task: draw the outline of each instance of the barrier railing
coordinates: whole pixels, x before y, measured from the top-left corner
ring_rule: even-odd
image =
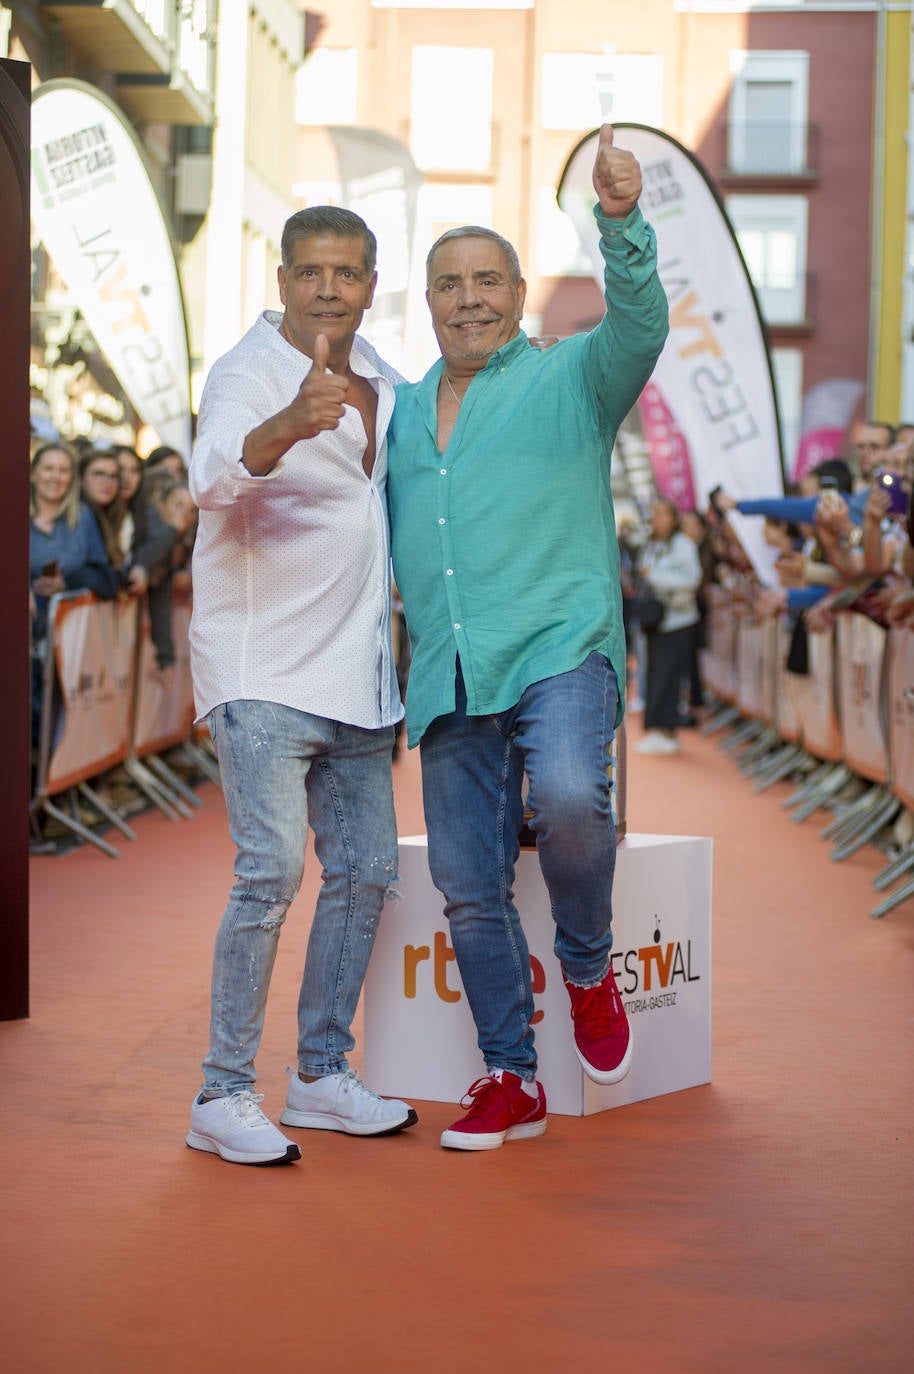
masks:
[[[171,613],[176,660],[167,685],[158,671],[144,604],[133,595],[102,602],[87,592],[57,594],[49,603],[42,673],[41,715],[31,813],[48,813],[68,829],[115,858],[119,850],[80,820],[77,799],[81,796],[129,840],[137,837],[125,820],[90,784],[102,774],[122,765],[136,786],[171,819],[190,818],[201,800],[159,755],[179,746],[196,768],[218,782],[218,770],[213,760],[196,742],[188,640],[191,601],[187,594],[175,593]],[[72,803],[69,813],[56,804],[62,794],[69,794]]]
[[[800,775],[803,783],[784,803],[798,823],[827,806],[834,816],[821,834],[834,842],[832,858],[839,861],[886,832],[904,807],[914,812],[914,630],[886,630],[867,616],[849,609],[838,612],[834,629],[808,635],[806,674],[787,669],[791,635],[786,617],[758,621],[745,603],[715,587],[710,598],[707,648],[704,652],[703,673],[706,688],[719,704],[706,729],[708,733],[733,726],[724,744],[761,790],[786,777]],[[879,891],[914,868],[914,840],[875,879]],[[914,879],[895,891],[871,914],[881,916],[914,892]]]

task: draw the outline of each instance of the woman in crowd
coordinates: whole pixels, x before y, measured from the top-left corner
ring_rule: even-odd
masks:
[[[696,595],[702,580],[702,568],[696,544],[680,530],[680,511],[673,500],[661,496],[652,507],[650,538],[641,558],[640,573],[644,593],[655,596],[662,604],[662,616],[656,628],[645,635],[647,659],[644,723],[647,733],[635,747],[638,753],[675,754],[680,747],[676,732],[680,721],[680,698],[683,682],[689,675],[691,649],[699,616]]]
[[[51,597],[66,590],[89,589],[102,599],[114,599],[119,589],[118,576],[108,557],[98,525],[91,511],[80,500],[76,460],[71,450],[63,443],[55,442],[39,447],[31,461],[30,542],[29,552],[32,667],[32,742],[37,743],[41,706],[47,626],[47,607]]]
[[[155,450],[145,464],[133,449],[120,446],[115,452],[121,472],[121,497],[125,507],[125,519],[121,535],[130,534],[128,587],[133,591],[148,594],[150,627],[159,670],[166,672],[174,662],[174,649],[171,628],[171,601],[174,573],[186,561],[184,541],[195,522],[197,512],[184,482],[172,475],[172,467],[183,472],[183,462],[175,451],[165,447]],[[149,471],[149,465],[155,454],[159,456]]]
[[[171,620],[172,598],[175,574],[183,569],[189,557],[189,549],[185,541],[195,528],[197,511],[185,482],[175,481],[163,473],[161,482],[153,479],[147,486],[146,531],[144,540],[135,553],[136,564],[146,570],[150,630],[160,671],[168,673],[175,659]]]
[[[123,509],[123,516],[119,532],[119,541],[127,569],[127,585],[130,590],[141,594],[147,589],[147,571],[136,559],[136,552],[144,543],[146,536],[146,500],[143,486],[144,466],[138,454],[132,448],[121,445],[112,449],[112,456],[117,460],[120,476],[120,498]]]
[[[36,605],[36,636],[42,637],[48,598],[63,590],[89,589],[102,599],[112,599],[118,592],[118,576],[108,556],[97,522],[88,507],[81,503],[75,458],[65,443],[48,443],[37,450],[31,462],[30,583]]]
[[[187,466],[181,454],[173,448],[167,445],[160,445],[149,453],[145,461],[145,470],[147,474],[167,472],[174,481],[185,482],[187,478]]]
[[[80,489],[83,502],[87,505],[96,519],[110,564],[119,573],[119,580],[123,585],[129,550],[124,550],[121,539],[121,530],[125,516],[125,505],[121,493],[121,480],[119,463],[114,453],[90,450],[83,453],[79,460]]]

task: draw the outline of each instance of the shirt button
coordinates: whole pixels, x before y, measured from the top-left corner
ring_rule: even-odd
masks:
[[[447,475],[447,469],[443,467],[440,471],[440,475],[445,476],[443,475]]]
[[[453,576],[453,569],[447,569],[445,573],[449,576]]]
[[[446,522],[445,518],[439,518],[438,522],[440,526],[441,525],[444,525]]]
[[[461,625],[458,621],[458,623],[454,623],[453,629],[457,630],[461,630]]]

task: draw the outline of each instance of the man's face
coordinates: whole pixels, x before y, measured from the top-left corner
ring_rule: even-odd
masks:
[[[431,281],[426,296],[430,308],[433,326],[445,363],[455,376],[478,371],[497,350],[518,334],[526,290],[525,281],[512,282],[506,256],[498,244],[485,237],[467,237],[448,241],[437,250],[432,261]]]
[[[874,470],[882,464],[889,446],[889,431],[880,425],[862,425],[859,430],[856,438],[855,449],[861,475],[868,480]]]
[[[366,309],[372,304],[377,274],[366,270],[364,262],[364,242],[359,236],[339,237],[329,234],[320,234],[294,240],[290,266],[277,269],[280,297],[285,310],[282,332],[291,344],[312,358],[317,335],[324,334],[330,346],[330,360],[345,359]]]

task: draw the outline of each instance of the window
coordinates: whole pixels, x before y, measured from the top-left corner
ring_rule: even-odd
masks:
[[[805,172],[807,163],[808,53],[796,51],[760,52],[733,51],[731,55],[732,83],[728,132],[728,153],[730,170],[736,173],[762,175],[796,175]]]
[[[488,228],[492,228],[493,200],[491,188],[487,186],[474,186],[435,184],[427,184],[420,188],[417,242],[428,247],[442,234],[450,229],[467,224],[474,224]]]
[[[800,349],[778,348],[772,350],[771,358],[780,415],[785,466],[788,472],[792,472],[801,436],[803,373],[803,357]]]
[[[607,49],[599,53],[545,53],[542,58],[541,121],[545,129],[584,131],[592,129],[608,118],[662,126],[662,95],[663,61],[661,54],[623,54]]]
[[[358,54],[356,49],[332,49],[319,47],[309,55],[296,74],[296,122],[304,125],[354,124],[357,120],[358,68]]]
[[[416,46],[412,55],[411,110],[411,152],[420,169],[486,172],[491,166],[491,135],[494,56],[492,49],[430,46]],[[442,91],[464,91],[468,97],[462,106],[459,119],[455,116],[452,104],[442,98]]]
[[[769,324],[796,324],[804,322],[806,314],[807,201],[804,196],[732,196],[727,198],[727,209],[760,301],[764,317]]]

